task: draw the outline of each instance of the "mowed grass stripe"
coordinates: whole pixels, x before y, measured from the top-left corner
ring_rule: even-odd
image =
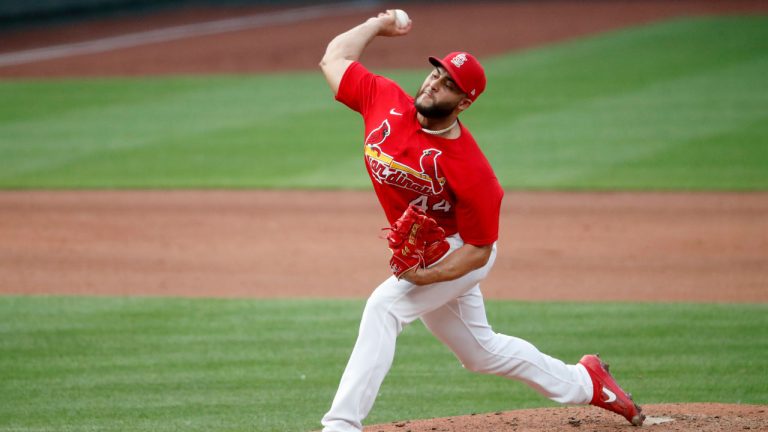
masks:
[[[768,141],[768,85],[765,72],[768,61],[768,17],[729,17],[686,19],[624,30],[484,61],[489,75],[489,90],[462,118],[484,147],[505,188],[538,189],[674,189],[752,190],[768,188],[766,145]],[[334,101],[319,71],[314,73],[282,75],[0,82],[0,188],[163,188],[240,188],[369,188],[361,160],[362,127],[359,116]],[[408,92],[418,88],[425,71],[388,71]]]
[[[768,140],[768,79],[762,79],[768,68],[768,57],[654,84],[616,96],[595,98],[544,113],[522,116],[483,132],[490,152],[496,154],[493,163],[498,167],[497,174],[506,181],[526,187],[608,188],[619,185],[630,188],[634,179],[644,179],[640,187],[667,188],[729,188],[745,177],[711,176],[723,171],[749,167],[754,160],[768,161]],[[675,151],[679,145],[687,150],[687,160],[680,160],[678,166],[660,165],[663,155]],[[747,127],[757,134],[756,140],[744,141],[727,139]],[[727,165],[721,156],[738,149],[742,157]],[[514,137],[513,142],[505,142],[505,137]],[[654,177],[653,171],[658,171],[662,178]],[[680,177],[679,169],[688,175]],[[708,145],[709,152],[700,151]],[[535,172],[545,167],[545,172]]]
[[[487,149],[503,183],[525,188],[630,189],[759,189],[768,186],[765,171],[756,165],[768,163],[768,82],[765,73],[768,68],[767,20],[763,17],[750,18],[709,18],[675,21],[609,34],[499,59],[490,64],[490,81],[496,84],[495,91],[508,97],[490,97],[465,115],[480,124],[475,133]],[[754,139],[732,141],[730,135],[750,127]],[[679,152],[678,146],[689,153],[671,164],[666,154]]]
[[[148,176],[153,181],[173,183],[177,170],[190,183],[198,182],[199,171],[227,172],[245,155],[251,169],[238,175],[259,175],[259,167],[271,167],[261,156],[284,160],[281,127],[293,119],[300,124],[305,113],[321,111],[334,103],[328,90],[314,76],[293,76],[157,79],[42,82],[32,92],[43,94],[52,86],[63,97],[82,97],[88,101],[79,109],[76,101],[67,109],[52,113],[44,109],[40,119],[18,120],[4,124],[0,120],[0,130],[7,141],[0,143],[0,149],[8,158],[1,175],[25,179],[32,183],[60,179],[64,185],[111,186],[110,178],[115,177],[137,182],[140,187]],[[306,98],[297,102],[291,88],[307,89]],[[104,93],[113,94],[113,98],[104,100]],[[102,104],[93,103],[91,99],[103,100]],[[157,167],[157,174],[153,175],[152,167]],[[31,100],[26,103],[42,104]]]
[[[318,428],[319,419],[327,409],[356,336],[362,301],[48,297],[0,297],[0,430],[72,431],[77,430],[190,431],[305,431]],[[768,346],[768,305],[606,304],[529,303],[489,301],[488,314],[495,330],[528,339],[545,352],[574,363],[586,352],[601,352],[613,365],[614,373],[643,403],[709,401],[767,404]],[[520,383],[464,371],[450,352],[430,335],[420,323],[413,324],[400,337],[395,363],[368,423],[554,405]]]

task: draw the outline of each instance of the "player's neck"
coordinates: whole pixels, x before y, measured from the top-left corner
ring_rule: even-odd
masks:
[[[438,136],[442,138],[454,139],[460,137],[460,129],[456,115],[452,115],[439,119],[432,119],[424,117],[421,113],[417,113],[417,120],[421,126],[424,133],[435,136]]]

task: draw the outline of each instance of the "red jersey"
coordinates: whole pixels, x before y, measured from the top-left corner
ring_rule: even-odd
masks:
[[[390,223],[397,220],[409,204],[420,206],[443,227],[448,235],[459,233],[464,242],[478,246],[491,244],[498,239],[499,214],[503,191],[489,163],[468,130],[460,122],[461,134],[458,139],[447,139],[425,133],[417,119],[413,98],[406,93],[394,82],[384,77],[372,74],[361,63],[355,62],[343,74],[336,99],[362,115],[365,123],[364,153],[366,166],[377,196]]]

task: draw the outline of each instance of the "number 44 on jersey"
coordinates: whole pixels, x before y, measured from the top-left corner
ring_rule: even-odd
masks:
[[[428,200],[428,196],[422,195],[410,202],[410,204],[418,207],[425,211],[429,210]],[[446,212],[450,211],[451,207],[450,203],[444,199],[439,202],[434,204],[431,208],[431,210],[436,211],[441,211]]]

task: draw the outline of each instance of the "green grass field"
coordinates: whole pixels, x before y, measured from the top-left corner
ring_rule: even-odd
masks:
[[[327,410],[355,337],[363,301],[176,299],[0,296],[0,431],[305,431],[318,428],[321,415]],[[488,91],[464,117],[507,189],[704,190],[768,190],[768,17],[681,19],[485,60],[490,82]],[[334,101],[318,71],[314,74],[0,82],[0,188],[368,188],[359,148],[363,129],[359,117]],[[526,338],[546,352],[573,363],[585,352],[601,352],[613,365],[613,371],[641,403],[705,401],[768,404],[768,305],[524,303],[489,301],[488,312],[495,330]],[[399,342],[397,360],[367,423],[553,405],[520,383],[469,373],[418,323],[406,329]],[[407,89],[416,89],[427,70],[390,72]]]
[[[493,164],[504,187],[520,189],[640,189],[765,190],[768,185],[768,17],[688,19],[643,27],[487,60],[489,91],[463,116]],[[369,184],[360,157],[362,126],[359,116],[333,100],[319,72],[289,75],[0,82],[0,188],[366,188]],[[408,90],[417,89],[427,70],[389,73]]]
[[[356,334],[363,301],[178,299],[39,297],[0,297],[0,431],[306,431],[319,428],[319,418],[328,408]],[[541,350],[574,363],[586,352],[601,352],[613,365],[613,372],[642,403],[701,401],[768,404],[768,333],[768,305],[599,304],[531,303],[490,301],[487,312],[495,330],[517,335],[535,343]],[[552,405],[520,383],[493,376],[476,375],[461,368],[450,352],[432,337],[419,322],[407,328],[399,341],[397,357],[368,423]]]

